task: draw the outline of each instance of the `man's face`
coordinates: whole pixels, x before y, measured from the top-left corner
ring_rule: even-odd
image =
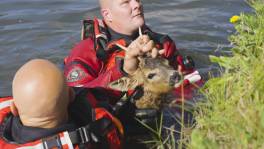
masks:
[[[131,33],[131,34],[135,31],[141,26],[144,25],[144,17],[142,4],[140,0],[111,0],[112,2],[112,4],[110,8],[109,8],[112,20],[112,24],[118,28],[118,29],[123,30],[123,32]]]

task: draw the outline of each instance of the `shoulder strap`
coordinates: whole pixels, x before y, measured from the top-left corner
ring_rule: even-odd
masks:
[[[65,143],[66,140],[68,145],[69,146],[78,145],[90,143],[101,143],[105,145],[104,148],[107,147],[107,143],[105,139],[106,133],[107,135],[108,130],[112,128],[112,124],[110,120],[106,118],[102,118],[100,119],[95,121],[90,124],[79,128],[74,131],[67,132],[63,132],[63,137],[57,134],[46,138],[42,139],[42,145],[43,149],[49,149],[54,148],[63,149],[63,147]]]
[[[107,47],[106,46],[108,42],[107,31],[106,27],[103,21],[95,17],[93,20],[83,20],[82,31],[81,35],[81,39],[83,40],[90,37],[91,38],[93,39],[94,43],[94,48],[96,51],[96,55],[100,60],[104,61],[107,59],[108,55],[106,51]]]
[[[27,143],[22,145],[18,145],[17,149],[51,149],[55,148],[60,149],[74,149],[74,145],[71,141],[69,134],[66,130],[65,132],[60,133],[53,136],[49,137],[39,140],[33,141],[35,142]]]
[[[6,97],[1,97],[0,100],[0,124],[3,122],[6,117],[10,112],[10,106],[13,100],[14,99],[10,96]]]
[[[93,20],[82,20],[82,27],[81,36],[81,40],[83,40],[89,37],[95,38],[94,35],[94,24]]]
[[[11,96],[7,97],[1,97],[0,100],[0,110],[1,110],[10,106],[12,102],[13,101]]]

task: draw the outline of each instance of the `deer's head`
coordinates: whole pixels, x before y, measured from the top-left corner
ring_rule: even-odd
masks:
[[[166,93],[168,92],[180,83],[180,77],[179,73],[170,66],[168,60],[164,58],[159,57],[155,58],[147,57],[143,57],[139,58],[139,66],[137,70],[133,75],[126,77],[120,78],[120,79],[110,83],[109,87],[116,90],[125,91],[133,89],[140,85],[143,85],[144,90],[159,94]]]

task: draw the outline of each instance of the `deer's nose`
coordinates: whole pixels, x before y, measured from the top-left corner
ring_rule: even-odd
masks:
[[[173,72],[173,73],[170,77],[169,85],[170,84],[172,86],[176,85],[174,84],[180,81],[181,77],[179,73],[177,72]]]

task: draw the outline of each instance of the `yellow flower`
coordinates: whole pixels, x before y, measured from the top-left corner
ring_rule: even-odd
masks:
[[[236,15],[232,16],[230,19],[230,23],[235,23],[240,20],[240,17]]]

